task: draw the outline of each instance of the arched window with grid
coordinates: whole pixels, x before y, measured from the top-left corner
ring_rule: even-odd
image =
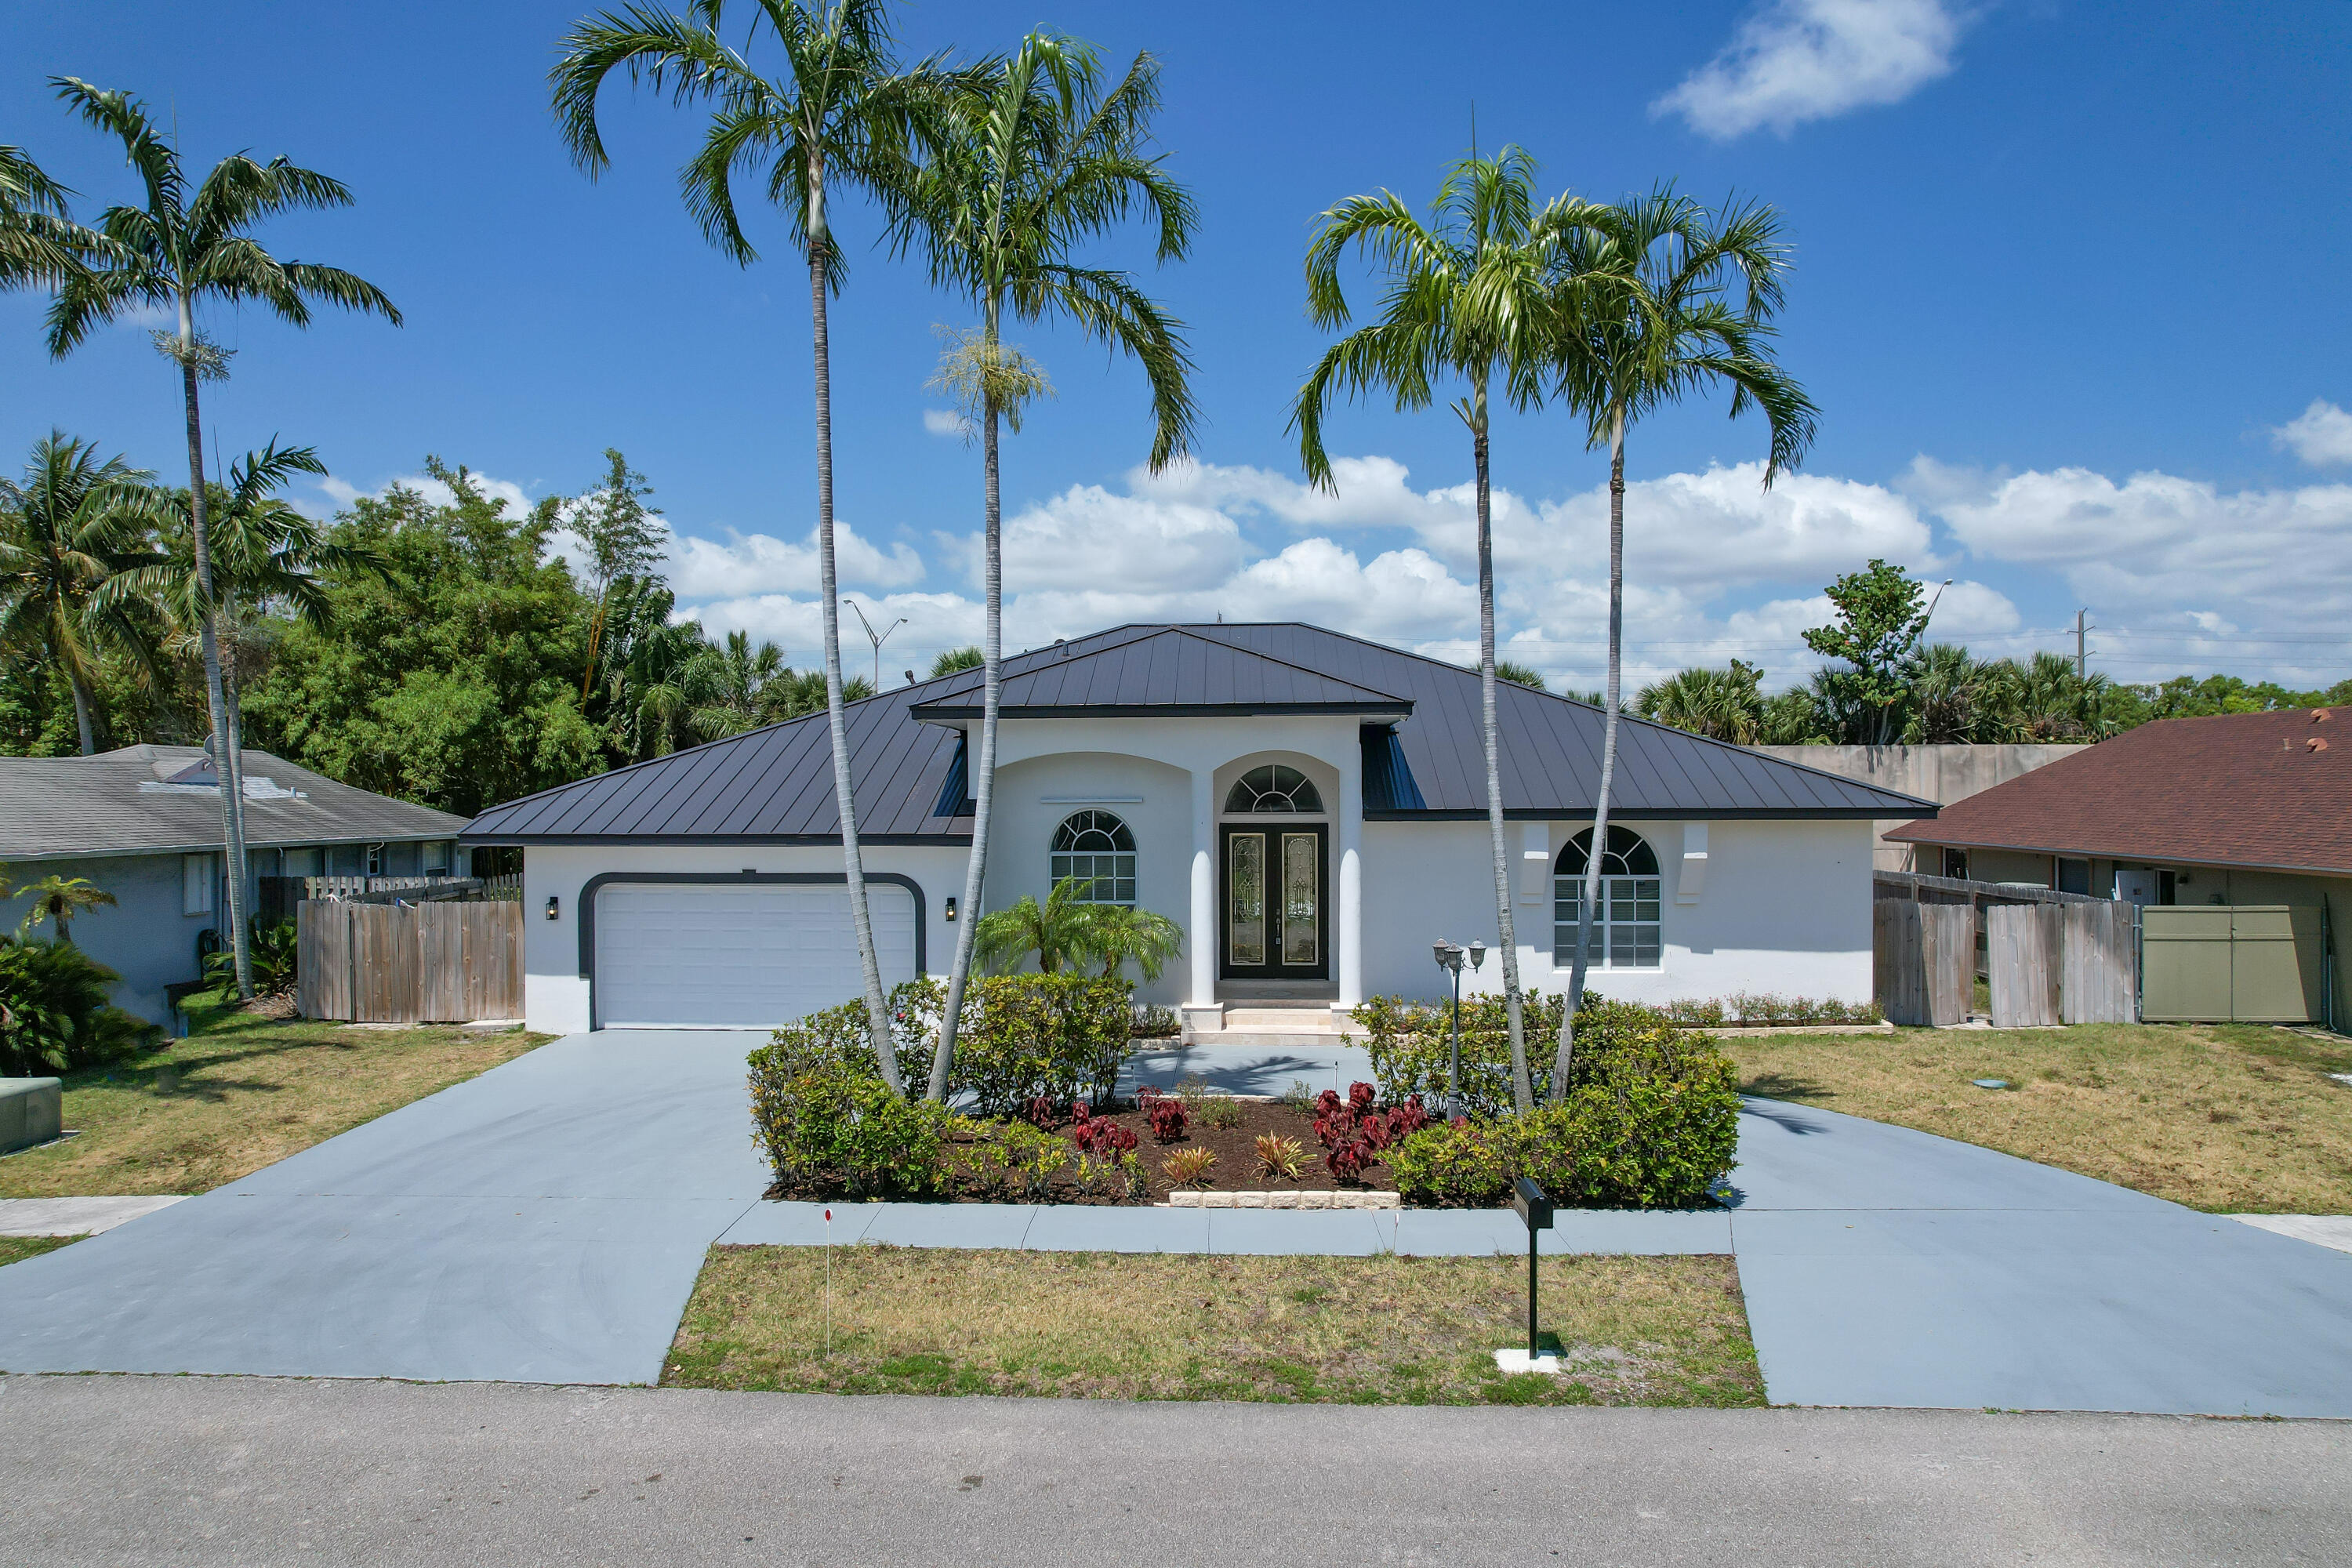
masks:
[[[1224,806],[1226,815],[1258,814],[1320,815],[1325,810],[1316,785],[1296,768],[1281,764],[1268,764],[1247,772],[1233,785]]]
[[[1106,810],[1084,810],[1072,815],[1060,825],[1051,844],[1051,882],[1056,886],[1065,879],[1076,878],[1082,884],[1076,891],[1077,902],[1132,906],[1136,903],[1136,849],[1131,831],[1120,817]]]
[[[1643,837],[1626,827],[1612,824],[1601,866],[1599,900],[1595,908],[1589,963],[1594,968],[1656,968],[1661,964],[1661,879],[1656,854]],[[1555,967],[1570,968],[1575,955],[1580,899],[1592,840],[1591,828],[1578,834],[1559,853],[1555,867]]]

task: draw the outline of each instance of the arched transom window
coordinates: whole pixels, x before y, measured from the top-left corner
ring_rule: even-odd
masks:
[[[1231,789],[1224,809],[1227,814],[1322,814],[1324,807],[1314,784],[1297,769],[1280,764],[1270,764],[1251,770],[1241,777]]]
[[[1050,875],[1053,885],[1073,877],[1081,882],[1076,893],[1078,902],[1133,906],[1136,901],[1136,848],[1130,829],[1116,814],[1100,810],[1086,810],[1073,814],[1060,825],[1052,842]]]
[[[1595,968],[1656,968],[1661,963],[1660,906],[1661,880],[1656,854],[1644,839],[1625,826],[1612,825],[1601,863],[1599,900],[1595,907],[1589,963]],[[1593,836],[1589,828],[1577,835],[1559,853],[1555,867],[1555,965],[1564,970],[1573,964],[1579,922],[1579,911]]]

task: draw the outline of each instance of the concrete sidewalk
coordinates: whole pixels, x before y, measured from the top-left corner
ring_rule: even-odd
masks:
[[[0,1199],[0,1237],[59,1237],[97,1235],[184,1200],[185,1194],[106,1196]]]

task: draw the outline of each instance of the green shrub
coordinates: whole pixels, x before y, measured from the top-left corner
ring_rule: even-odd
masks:
[[[44,1076],[78,1070],[127,1056],[155,1042],[161,1031],[110,1003],[110,988],[121,977],[67,942],[39,939],[18,940],[0,934],[0,1076]]]
[[[1597,1003],[1580,1015],[1570,1085],[1564,1104],[1489,1121],[1432,1127],[1408,1138],[1387,1156],[1391,1173],[1410,1202],[1486,1205],[1500,1201],[1517,1175],[1534,1178],[1558,1204],[1575,1206],[1691,1207],[1708,1202],[1709,1190],[1735,1164],[1738,1100],[1734,1065],[1708,1041],[1689,1034],[1655,1011],[1620,1003]]]
[[[1661,1011],[1675,1022],[1693,1026],[1798,1026],[1811,1024],[1855,1024],[1881,1022],[1884,1016],[1876,1001],[1851,1003],[1827,998],[1783,997],[1774,994],[1751,994],[1742,992],[1719,999],[1680,999],[1665,1004]]]
[[[977,978],[967,989],[950,1091],[971,1095],[982,1115],[1008,1116],[1023,1111],[1036,1098],[1063,1108],[1083,1098],[1097,1108],[1108,1104],[1131,1046],[1133,1013],[1127,982],[1096,976],[1035,973]],[[929,978],[901,986],[893,998],[893,1032],[903,1061],[917,1063],[909,1076],[926,1074],[936,1046],[945,988]]]
[[[265,926],[257,916],[250,920],[248,950],[253,983],[257,994],[274,996],[293,994],[298,984],[298,940],[296,921],[285,920]],[[216,987],[234,987],[236,975],[233,951],[216,948],[203,958],[202,978]]]
[[[900,1096],[883,1080],[866,1038],[865,1005],[857,1000],[776,1030],[770,1044],[752,1052],[749,1059],[754,1136],[775,1173],[774,1192],[795,1194],[869,1197],[926,1197],[940,1192],[949,1181],[948,1143],[963,1126],[962,1120],[940,1105]]]
[[[1451,1003],[1423,1003],[1395,996],[1374,996],[1354,1010],[1355,1020],[1363,1028],[1381,1102],[1394,1105],[1415,1094],[1433,1108],[1444,1102],[1448,1094]],[[1507,1007],[1500,994],[1464,997],[1460,1010],[1463,1110],[1475,1120],[1507,1114],[1513,1107]],[[1538,1100],[1547,1092],[1562,998],[1532,990],[1523,993],[1523,1035]]]

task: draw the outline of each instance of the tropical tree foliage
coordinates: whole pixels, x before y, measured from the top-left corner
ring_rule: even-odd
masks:
[[[1182,928],[1171,918],[1145,910],[1082,901],[1086,880],[1073,876],[1056,882],[1043,903],[1028,893],[1006,909],[990,911],[975,922],[975,957],[984,966],[1003,973],[1032,961],[1046,974],[1097,963],[1104,978],[1116,975],[1123,964],[1133,962],[1146,981],[1157,980],[1165,964],[1182,951]]]
[[[1583,308],[1589,276],[1559,281],[1570,235],[1587,217],[1588,205],[1568,196],[1537,206],[1534,160],[1521,149],[1508,146],[1495,157],[1468,156],[1451,168],[1425,221],[1392,192],[1348,198],[1324,213],[1308,247],[1306,266],[1309,310],[1318,326],[1336,331],[1353,319],[1340,276],[1341,261],[1353,251],[1369,262],[1384,290],[1380,315],[1327,349],[1294,402],[1290,426],[1299,433],[1301,463],[1316,486],[1337,491],[1321,431],[1328,405],[1337,398],[1386,393],[1401,413],[1427,407],[1440,382],[1462,384],[1465,394],[1454,407],[1471,439],[1477,531],[1483,737],[1493,874],[1516,1103],[1522,1111],[1533,1109],[1500,791],[1490,457],[1490,398],[1496,395],[1522,410],[1540,403],[1560,353],[1567,319]]]
[[[202,380],[226,378],[230,353],[199,330],[199,308],[257,305],[296,327],[308,325],[313,302],[378,314],[398,325],[401,315],[381,290],[348,271],[315,263],[277,260],[252,237],[250,231],[269,218],[292,212],[348,206],[353,198],[340,182],[279,157],[264,163],[240,153],[223,159],[199,182],[191,184],[174,139],[157,126],[140,100],[68,77],[50,79],[60,99],[90,127],[120,142],[143,189],[141,204],[112,205],[100,215],[83,258],[61,273],[47,321],[49,351],[63,358],[100,325],[138,310],[159,308],[176,316],[176,331],[153,332],[156,349],[175,363],[181,378],[188,456],[193,574],[204,611],[200,627],[210,731],[222,742],[223,806],[230,919],[239,994],[251,998],[240,757],[233,745],[219,658],[198,388]]]
[[[1765,415],[1769,440],[1763,485],[1800,464],[1813,437],[1816,408],[1774,357],[1772,321],[1782,304],[1789,255],[1774,209],[1763,204],[1733,204],[1711,210],[1664,185],[1651,195],[1613,205],[1564,235],[1561,287],[1580,290],[1560,308],[1570,329],[1559,334],[1558,394],[1586,418],[1589,445],[1610,451],[1608,659],[1602,756],[1592,830],[1594,844],[1606,844],[1622,700],[1625,447],[1628,430],[1650,414],[1715,388],[1729,389],[1732,418],[1754,407]],[[1583,1000],[1603,855],[1591,855],[1578,900],[1577,938],[1551,1079],[1555,1102],[1570,1082],[1575,1019]]]
[[[740,220],[735,181],[751,175],[761,195],[782,212],[808,268],[814,366],[817,510],[827,709],[848,898],[861,958],[870,1041],[886,1079],[894,1089],[904,1087],[893,1046],[866,896],[843,707],[835,528],[828,305],[844,275],[827,201],[843,185],[890,199],[904,186],[909,142],[936,118],[951,85],[932,61],[899,68],[884,0],[835,0],[811,6],[786,0],[749,0],[744,26],[730,30],[727,0],[695,0],[681,16],[646,5],[601,13],[573,27],[550,76],[555,115],[576,163],[593,178],[609,163],[597,117],[598,95],[614,71],[680,105],[706,105],[710,112],[700,146],[679,174],[684,204],[708,239],[743,266],[758,258]],[[765,37],[775,68],[763,72],[746,54]]]

